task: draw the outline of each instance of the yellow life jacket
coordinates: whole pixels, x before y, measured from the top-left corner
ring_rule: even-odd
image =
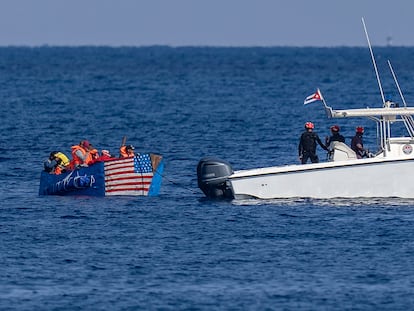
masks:
[[[69,165],[70,161],[68,157],[64,154],[61,152],[59,152],[54,155],[58,158],[62,160],[61,161],[60,166],[61,166],[65,167]]]

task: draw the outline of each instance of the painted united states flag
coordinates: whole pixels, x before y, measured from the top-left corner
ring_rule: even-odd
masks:
[[[105,178],[105,196],[116,195],[147,195],[150,187],[153,175],[153,172],[150,155],[148,154],[144,154],[140,155],[133,157],[104,162]]]

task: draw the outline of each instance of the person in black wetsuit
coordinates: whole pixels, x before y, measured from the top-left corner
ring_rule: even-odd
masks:
[[[370,156],[369,152],[364,148],[363,143],[363,139],[362,137],[364,132],[364,128],[362,126],[358,126],[356,129],[356,133],[351,142],[351,148],[356,154],[358,159],[359,159]]]
[[[305,122],[305,130],[301,135],[299,144],[298,148],[299,158],[302,164],[306,164],[309,158],[312,163],[318,163],[319,159],[316,153],[316,143],[318,143],[323,149],[327,151],[328,149],[321,141],[318,135],[314,131],[313,133],[314,125],[312,122]]]
[[[331,135],[330,137],[326,137],[326,147],[330,147],[328,146],[332,143],[330,142],[336,141],[340,142],[345,143],[345,139],[344,136],[339,133],[340,129],[341,128],[337,125],[333,125],[330,129],[331,131]]]

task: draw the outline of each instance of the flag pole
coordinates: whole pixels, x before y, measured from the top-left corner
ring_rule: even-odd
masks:
[[[318,87],[317,91],[323,103],[325,110],[325,112],[328,118],[332,118],[333,114],[333,112],[332,108],[327,105],[325,100],[321,93],[319,88]]]
[[[388,64],[390,69],[396,85],[402,100],[405,108],[407,108],[407,105],[404,97],[399,84],[396,76],[392,66],[390,60],[388,60]]]
[[[328,107],[323,96],[322,95],[322,94],[319,88],[318,87],[317,91],[323,103],[325,108],[329,108]]]

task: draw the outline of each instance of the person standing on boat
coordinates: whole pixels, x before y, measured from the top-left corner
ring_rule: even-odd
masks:
[[[356,154],[358,159],[364,158],[365,157],[369,157],[369,153],[363,146],[363,139],[362,137],[364,132],[364,128],[362,126],[358,126],[357,128],[356,126],[356,133],[354,137],[352,138],[351,143],[351,148]]]
[[[335,141],[345,143],[345,137],[339,133],[340,129],[341,128],[337,125],[334,125],[330,127],[331,132],[331,136],[330,137],[326,137],[326,147],[329,148],[330,144]]]
[[[311,122],[305,122],[305,131],[301,135],[299,144],[298,148],[299,158],[302,164],[306,164],[309,158],[312,163],[318,163],[319,161],[318,155],[316,153],[316,143],[318,143],[324,150],[328,151],[328,148],[323,144],[318,135],[314,131],[314,124]]]

